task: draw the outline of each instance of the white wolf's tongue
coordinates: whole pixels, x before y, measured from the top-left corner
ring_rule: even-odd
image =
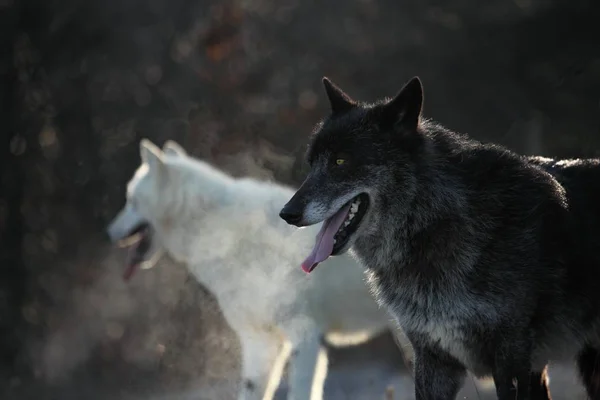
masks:
[[[302,268],[306,273],[310,273],[319,263],[327,259],[332,254],[334,243],[334,236],[337,232],[349,213],[350,207],[349,203],[348,205],[344,207],[333,216],[325,221],[316,237],[316,243],[310,255],[306,258],[302,264]]]

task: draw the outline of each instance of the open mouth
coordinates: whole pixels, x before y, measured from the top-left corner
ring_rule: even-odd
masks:
[[[347,250],[351,237],[358,229],[369,207],[369,198],[367,194],[363,193],[354,198],[345,205],[335,214],[324,222],[317,236],[315,245],[311,253],[302,264],[302,268],[305,272],[310,273],[321,262],[325,260],[330,256],[338,255]]]
[[[129,280],[140,267],[144,268],[144,267],[148,268],[154,264],[154,256],[149,259],[148,254],[152,247],[152,241],[153,231],[151,225],[146,222],[142,222],[134,227],[129,233],[128,235],[119,241],[119,247],[126,248],[128,249],[126,268],[123,277],[125,280]],[[149,263],[149,267],[145,265]]]
[[[334,235],[334,243],[331,255],[335,256],[341,253],[346,247],[351,236],[355,233],[361,222],[368,208],[369,199],[366,194],[362,194],[354,198],[349,204],[350,207],[343,222]]]

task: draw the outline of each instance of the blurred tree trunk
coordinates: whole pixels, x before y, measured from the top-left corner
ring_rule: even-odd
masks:
[[[20,116],[20,112],[17,102],[18,79],[14,61],[14,50],[21,20],[18,5],[8,2],[4,5],[0,4],[0,76],[0,138],[1,142],[0,155],[0,377],[0,384],[5,385],[8,378],[14,373],[16,358],[22,346],[21,337],[23,321],[20,307],[24,301],[28,275],[23,264],[22,253],[23,224],[20,209],[22,202],[22,167],[18,155],[22,146],[22,139],[17,133],[24,123]]]

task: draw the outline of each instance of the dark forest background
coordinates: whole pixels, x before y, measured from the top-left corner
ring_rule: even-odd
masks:
[[[167,139],[175,139],[193,155],[209,160],[236,175],[251,175],[295,185],[303,179],[302,156],[307,136],[315,122],[328,111],[320,77],[327,75],[357,99],[370,100],[392,95],[411,77],[418,74],[425,84],[425,114],[453,129],[506,145],[519,152],[562,157],[595,156],[600,152],[600,2],[583,0],[302,0],[0,0],[0,399],[122,399],[186,391],[195,384],[221,391],[211,398],[229,397],[237,368],[236,341],[220,316],[215,300],[181,267],[167,259],[126,286],[121,280],[123,254],[110,248],[103,228],[123,204],[125,184],[139,163],[138,141],[145,136],[160,145]],[[220,348],[219,354],[205,354],[206,347]]]

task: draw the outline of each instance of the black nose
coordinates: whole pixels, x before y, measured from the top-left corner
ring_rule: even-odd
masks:
[[[296,224],[300,222],[302,218],[302,213],[299,212],[295,210],[290,210],[285,207],[280,211],[279,216],[289,224],[293,224],[292,225]]]

